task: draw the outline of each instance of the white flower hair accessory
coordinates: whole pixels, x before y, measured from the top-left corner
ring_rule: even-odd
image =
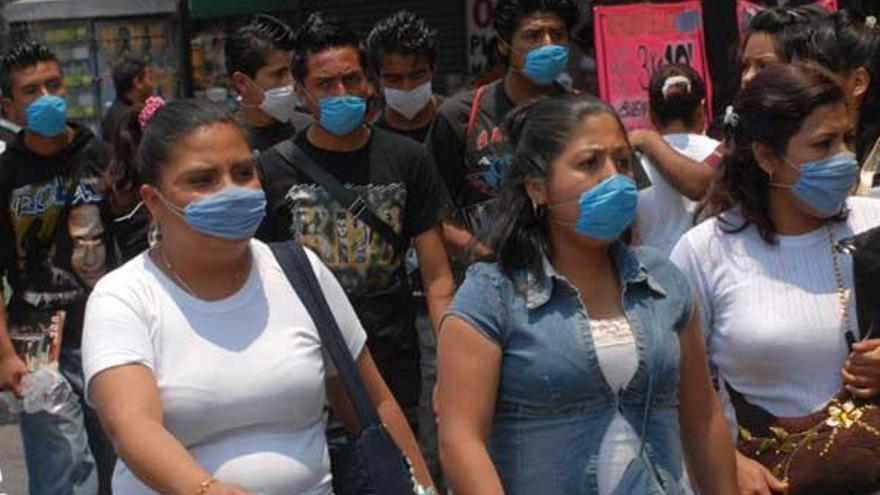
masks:
[[[680,84],[684,84],[686,88],[687,94],[691,93],[692,89],[692,85],[690,80],[686,77],[681,75],[675,75],[666,79],[663,84],[661,92],[664,98],[668,98],[670,90],[676,85]]]
[[[740,117],[734,110],[732,106],[727,106],[724,117],[723,122],[726,126],[733,128],[737,127],[739,123]]]

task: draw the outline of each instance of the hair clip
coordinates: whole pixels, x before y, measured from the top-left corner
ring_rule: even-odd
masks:
[[[165,105],[165,101],[162,97],[156,96],[150,96],[145,102],[143,107],[138,115],[138,121],[142,130],[144,129],[147,123],[157,111]]]
[[[740,117],[736,111],[734,110],[732,106],[727,106],[724,117],[723,122],[725,125],[732,128],[736,128],[739,124]]]
[[[663,84],[661,92],[665,98],[669,98],[669,92],[673,86],[680,84],[684,84],[686,88],[687,93],[690,94],[692,90],[692,86],[691,82],[687,77],[680,75],[675,75],[666,79]]]

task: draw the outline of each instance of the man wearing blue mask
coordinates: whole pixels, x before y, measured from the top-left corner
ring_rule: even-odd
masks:
[[[256,14],[240,25],[226,41],[225,48],[226,68],[237,92],[241,119],[247,133],[251,148],[261,152],[290,137],[311,124],[311,116],[296,110],[297,100],[294,82],[290,69],[291,54],[294,32],[286,23],[270,15]]]
[[[504,174],[513,157],[501,128],[508,112],[518,105],[542,96],[557,94],[568,91],[556,81],[567,67],[570,35],[579,18],[579,9],[574,0],[499,0],[494,11],[493,24],[498,41],[498,50],[507,63],[507,69],[503,79],[447,99],[441,107],[429,133],[427,144],[458,210],[456,218],[444,223],[444,234],[448,249],[462,260],[472,248],[479,254],[487,254],[475,240],[474,235],[488,227],[491,221],[492,200],[498,196]]]
[[[450,212],[445,188],[422,145],[364,122],[369,91],[364,52],[356,35],[341,22],[313,13],[297,35],[292,67],[303,102],[316,122],[295,137],[279,144],[259,157],[258,164],[269,205],[268,223],[275,227],[270,238],[295,238],[314,250],[335,273],[352,302],[368,334],[368,345],[379,369],[401,407],[412,419],[420,395],[419,347],[414,322],[412,292],[405,275],[403,259],[410,244],[414,243],[418,256],[428,305],[435,329],[452,296],[452,281],[442,240],[441,220]]]
[[[385,108],[376,124],[377,126],[424,143],[430,126],[443,99],[432,90],[436,64],[436,31],[430,28],[423,19],[408,11],[402,10],[378,22],[367,37],[366,46],[371,69],[378,78],[384,94]]]
[[[86,207],[101,212],[104,206],[101,181],[107,165],[103,144],[86,128],[67,120],[64,79],[57,59],[45,46],[29,41],[13,46],[0,57],[0,82],[4,114],[23,128],[0,158],[0,276],[6,276],[12,289],[7,310],[0,296],[0,389],[22,395],[22,380],[29,370],[13,350],[13,341],[23,328],[35,326],[33,322],[64,321],[58,368],[64,378],[60,384],[66,391],[55,397],[56,408],[21,413],[20,420],[31,494],[82,493],[109,493],[109,483],[114,461],[113,450],[103,433],[94,412],[84,401],[80,345],[85,304],[93,278],[75,267],[74,258],[79,240],[71,237],[68,221],[74,209]],[[100,274],[113,267],[112,253],[107,253],[100,266],[89,266],[89,273]]]

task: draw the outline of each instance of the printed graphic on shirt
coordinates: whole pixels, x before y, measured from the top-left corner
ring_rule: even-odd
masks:
[[[54,309],[76,302],[84,298],[87,292],[86,287],[92,285],[106,270],[102,236],[103,228],[97,229],[95,225],[100,225],[100,212],[97,205],[104,198],[92,182],[80,181],[74,186],[70,179],[65,180],[57,176],[47,182],[26,185],[11,191],[9,209],[18,257],[18,279],[15,285],[19,297],[35,309]],[[59,234],[73,239],[74,250],[64,265],[80,267],[72,271],[57,265]],[[68,205],[76,205],[71,209],[78,214],[64,215]],[[80,241],[91,242],[87,254]],[[62,219],[72,221],[73,225],[61,225]],[[91,235],[100,230],[98,236]]]
[[[333,272],[348,295],[355,296],[380,293],[396,289],[400,283],[401,260],[395,253],[392,245],[329,196],[323,188],[312,184],[297,184],[290,189],[286,197],[288,206],[291,210],[292,232],[301,243],[313,249]],[[363,196],[372,207],[375,213],[398,232],[402,232],[402,219],[406,203],[406,187],[400,183],[383,185],[348,186]]]

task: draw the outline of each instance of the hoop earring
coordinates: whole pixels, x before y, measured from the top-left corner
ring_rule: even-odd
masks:
[[[532,207],[534,216],[539,219],[543,217],[545,213],[545,205],[541,205],[537,204],[533,199],[532,201]]]

